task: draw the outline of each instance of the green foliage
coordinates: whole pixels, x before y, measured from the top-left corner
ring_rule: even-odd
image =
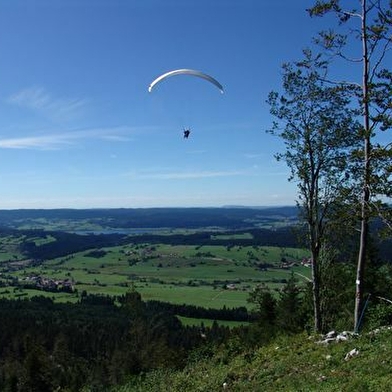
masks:
[[[250,325],[247,332],[243,337],[245,345],[259,346],[268,342],[274,337],[279,334],[289,334],[303,331],[307,321],[310,317],[310,309],[303,306],[304,298],[304,290],[297,285],[297,280],[293,273],[285,285],[283,285],[278,294],[274,294],[267,286],[263,285],[258,286],[250,293],[248,301],[255,305],[254,314],[255,322]]]
[[[353,164],[351,172],[351,195],[355,204],[361,209],[356,223],[360,230],[356,282],[354,320],[355,331],[359,328],[361,314],[363,310],[368,278],[364,272],[371,253],[369,241],[369,225],[372,217],[380,216],[391,230],[391,221],[390,206],[383,205],[382,200],[391,196],[391,164],[392,160],[391,143],[380,141],[379,135],[392,127],[392,89],[391,85],[392,75],[389,69],[387,52],[390,50],[392,26],[391,22],[392,10],[392,2],[362,0],[344,10],[346,3],[339,0],[317,0],[309,12],[311,16],[322,16],[330,12],[339,20],[338,33],[331,29],[320,32],[316,41],[327,55],[332,66],[334,58],[344,59],[348,65],[352,64],[352,58],[357,57],[362,73],[360,80],[333,82],[351,95],[352,108],[356,107],[357,117],[362,119],[362,126],[358,129],[361,140],[361,147],[350,157]],[[337,62],[339,73],[342,66],[341,62]]]
[[[256,306],[254,310],[256,321],[252,324],[251,324],[245,338],[248,343],[255,346],[269,342],[276,333],[276,313],[277,301],[271,290],[265,285],[259,285],[250,293],[248,301]]]
[[[320,272],[321,288],[320,286],[322,320],[321,331],[326,332],[337,329],[340,330],[350,330],[352,323],[351,310],[354,304],[354,287],[346,283],[354,280],[355,274],[354,268],[348,263],[339,261],[340,253],[341,249],[333,248],[331,246],[323,246],[320,256]],[[329,244],[332,240],[328,234]],[[347,245],[343,244],[342,248]]]
[[[326,345],[316,344],[315,339],[303,334],[277,337],[272,343],[253,351],[243,351],[239,353],[223,354],[233,351],[222,346],[213,357],[193,363],[181,370],[159,370],[146,374],[127,385],[116,387],[112,392],[148,391],[155,392],[166,390],[173,392],[219,391],[224,390],[245,392],[252,391],[283,391],[287,392],[298,391],[367,391],[374,392],[390,390],[392,379],[390,372],[392,343],[392,331],[385,331],[378,334],[364,335],[354,340]],[[344,356],[355,347],[359,351],[358,355],[346,361]]]
[[[111,386],[125,381],[128,377],[150,371],[154,369],[175,368],[182,366],[191,350],[204,345],[220,344],[230,336],[230,330],[215,323],[210,327],[203,327],[204,339],[201,335],[200,327],[184,327],[175,316],[156,303],[152,306],[142,301],[139,293],[132,291],[118,299],[117,305],[111,297],[84,295],[78,304],[57,304],[47,298],[37,297],[30,301],[26,300],[11,301],[7,300],[0,300],[0,317],[2,321],[0,331],[0,390],[11,391],[29,391],[80,390],[87,385],[89,389],[96,391],[106,391]]]
[[[270,288],[264,284],[261,284],[254,289],[249,295],[248,301],[256,306],[255,311],[259,320],[259,322],[263,323],[267,326],[274,326],[276,319],[276,308],[277,302]]]
[[[102,257],[106,256],[107,252],[105,250],[101,249],[96,249],[89,252],[85,253],[84,257],[102,258]]]
[[[326,83],[326,79],[329,71],[328,64],[320,55],[315,55],[309,50],[304,50],[304,57],[301,61],[284,65],[282,82],[284,93],[271,92],[267,102],[270,106],[270,112],[276,119],[268,133],[279,137],[284,141],[285,149],[282,153],[275,154],[277,159],[285,161],[290,171],[289,181],[296,181],[298,189],[297,203],[300,208],[302,220],[307,228],[307,245],[311,254],[312,264],[314,323],[314,331],[321,331],[322,322],[320,291],[321,287],[319,257],[322,245],[326,242],[325,232],[332,219],[331,211],[335,205],[340,205],[345,196],[342,192],[349,184],[349,171],[351,163],[348,158],[358,145],[359,140],[357,131],[360,127],[355,117],[357,113],[350,106],[350,97],[345,89]]]
[[[292,274],[286,285],[284,285],[279,295],[279,299],[277,303],[276,314],[276,324],[279,330],[283,330],[287,333],[296,333],[302,331],[304,327],[304,320],[306,320],[302,305],[302,290],[298,285],[297,279]]]
[[[392,303],[380,303],[372,304],[368,305],[366,317],[367,323],[367,329],[373,329],[381,327],[388,325],[391,325],[392,321]]]

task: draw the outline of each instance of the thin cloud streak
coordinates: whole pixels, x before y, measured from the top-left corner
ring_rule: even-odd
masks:
[[[86,105],[88,101],[82,98],[55,98],[51,96],[51,94],[41,87],[32,87],[20,91],[10,96],[7,100],[8,103],[16,105],[40,112],[42,114],[47,117],[58,119],[68,119],[79,115],[81,111]]]
[[[17,138],[4,139],[0,140],[0,148],[7,149],[34,149],[47,150],[58,149],[61,145],[70,144],[72,143],[63,136],[59,135],[49,135],[45,136]]]
[[[246,175],[250,174],[248,171],[239,171],[234,170],[230,171],[210,171],[180,172],[160,173],[138,174],[134,174],[128,175],[134,179],[152,179],[163,180],[194,179],[207,178],[226,177]]]
[[[210,170],[188,171],[169,171],[170,169],[166,171],[153,171],[133,172],[125,174],[123,176],[133,180],[173,180],[196,179],[211,178],[228,177],[249,176],[262,178],[267,177],[288,176],[288,172],[282,171],[273,171],[261,172],[258,167],[253,167],[251,168],[236,170]]]
[[[59,149],[65,146],[69,146],[75,144],[75,141],[82,139],[98,139],[119,142],[130,141],[132,140],[127,134],[135,131],[136,129],[128,127],[118,127],[116,128],[101,128],[67,132],[59,134],[54,134],[26,137],[0,139],[0,148],[7,149],[31,149],[48,150]]]

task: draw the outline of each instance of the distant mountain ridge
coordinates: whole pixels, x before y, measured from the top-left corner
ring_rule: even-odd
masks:
[[[233,229],[239,229],[247,227],[257,227],[279,223],[292,224],[298,221],[298,208],[294,206],[274,207],[256,207],[228,206],[224,207],[199,207],[141,208],[66,209],[30,209],[0,210],[0,227],[19,228],[28,226],[42,229],[45,225],[61,223],[65,226],[67,222],[72,223],[82,222],[106,228],[188,228],[215,227]]]

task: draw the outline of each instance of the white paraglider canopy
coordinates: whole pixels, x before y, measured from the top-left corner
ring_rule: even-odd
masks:
[[[151,92],[154,87],[159,83],[169,77],[177,75],[189,75],[199,77],[203,79],[208,81],[213,84],[223,93],[223,87],[216,79],[211,76],[200,71],[195,70],[191,69],[176,69],[178,70],[173,70],[165,73],[157,77],[149,86],[148,91]]]

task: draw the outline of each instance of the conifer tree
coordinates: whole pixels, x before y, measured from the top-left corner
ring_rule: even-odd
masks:
[[[277,314],[277,325],[280,330],[293,333],[303,330],[305,319],[301,311],[302,309],[302,294],[293,273],[292,273],[286,284],[282,287],[277,304],[276,312]]]

